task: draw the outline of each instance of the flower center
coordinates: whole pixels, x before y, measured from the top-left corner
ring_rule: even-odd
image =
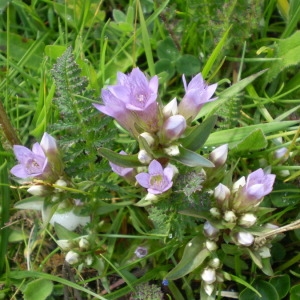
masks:
[[[44,170],[42,170],[43,166],[43,161],[41,160],[39,160],[32,158],[26,162],[26,166],[25,167],[29,175],[30,174],[40,173]]]

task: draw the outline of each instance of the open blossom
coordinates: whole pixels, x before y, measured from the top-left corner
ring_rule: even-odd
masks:
[[[217,84],[207,85],[203,78],[200,73],[193,78],[187,86],[186,80],[183,74],[183,82],[185,90],[185,94],[182,100],[179,104],[178,109],[178,113],[184,116],[187,121],[193,121],[201,109],[204,104],[208,102],[214,101],[216,98],[211,99],[212,96],[217,88]]]
[[[162,166],[157,160],[153,160],[149,165],[148,169],[148,173],[140,173],[136,175],[136,179],[140,185],[146,188],[147,188],[148,192],[152,194],[161,194],[165,192],[171,188],[173,184],[172,180],[174,173],[173,169],[172,167],[168,167],[164,168]]]
[[[265,195],[269,194],[272,190],[276,175],[272,174],[265,174],[262,169],[259,169],[253,172],[248,176],[246,181],[240,181],[241,185],[237,188],[237,186],[235,187],[236,191],[236,195],[233,202],[233,208],[239,211],[246,211],[259,205]]]
[[[119,72],[117,76],[117,85],[108,86],[107,89],[103,89],[101,94],[104,104],[105,105],[93,104],[99,111],[116,119],[121,125],[135,136],[139,135],[138,134],[135,123],[146,132],[156,132],[158,128],[158,105],[156,101],[158,86],[158,77],[154,76],[149,81],[144,74],[138,68],[134,68],[130,74],[126,75],[123,73]]]
[[[11,169],[11,173],[15,176],[24,179],[31,179],[33,178],[43,180],[52,181],[56,181],[62,171],[62,165],[60,160],[58,151],[56,143],[54,138],[45,132],[40,144],[36,143],[33,145],[32,150],[20,145],[14,145],[13,150],[16,157],[19,163]]]

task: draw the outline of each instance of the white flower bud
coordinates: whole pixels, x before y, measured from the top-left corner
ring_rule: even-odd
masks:
[[[250,213],[246,213],[240,217],[238,221],[238,224],[242,226],[247,228],[252,226],[256,223],[257,219],[257,218],[254,214]]]
[[[245,232],[240,232],[238,233],[237,233],[236,237],[238,244],[244,246],[248,247],[252,245],[254,241],[254,237],[251,233]]]
[[[143,133],[139,135],[142,136],[147,142],[150,148],[151,147],[155,144],[155,139],[153,135],[147,132],[143,132]]]
[[[218,248],[217,244],[216,243],[216,242],[209,240],[208,239],[205,243],[206,248],[211,252],[217,250]]]
[[[234,183],[232,188],[232,192],[235,193],[239,190],[240,186],[244,186],[246,183],[246,181],[245,176],[242,176],[239,180]]]
[[[87,266],[91,266],[93,262],[93,257],[91,255],[87,255],[85,259],[85,262]]]
[[[180,153],[179,147],[176,145],[172,145],[170,146],[163,149],[163,150],[167,155],[172,156],[178,156]]]
[[[152,160],[152,156],[145,151],[144,149],[143,149],[139,151],[138,156],[138,160],[143,164],[149,164]]]
[[[213,217],[217,218],[221,218],[221,214],[219,209],[215,207],[214,207],[210,209],[210,212]]]
[[[215,167],[219,167],[225,164],[226,160],[227,160],[228,150],[228,144],[226,144],[219,147],[218,147],[211,152],[209,156],[209,159],[214,163]]]
[[[58,179],[55,183],[55,185],[59,186],[55,188],[57,189],[56,190],[59,192],[63,192],[64,190],[58,187],[67,187],[67,183],[66,181],[62,179]]]
[[[40,196],[42,197],[48,195],[51,190],[51,188],[47,188],[46,186],[40,185],[34,185],[29,188],[28,188],[27,192],[35,196]]]
[[[162,111],[165,118],[169,118],[171,116],[178,114],[178,112],[177,99],[175,98],[172,100],[167,104],[163,107],[163,111]]]
[[[220,268],[221,264],[221,262],[219,258],[215,257],[216,258],[211,259],[208,263],[209,266],[215,269],[216,269]]]
[[[158,201],[157,200],[160,198],[156,197],[158,196],[151,193],[147,193],[146,197],[145,195],[145,200],[148,201],[150,201],[154,203]]]
[[[276,160],[280,160],[281,163],[285,162],[288,158],[288,149],[284,147],[283,147],[281,148],[280,148],[274,151],[274,156]]]
[[[230,223],[234,223],[237,219],[237,217],[233,211],[226,211],[224,214],[223,218],[226,222]]]
[[[79,247],[82,249],[88,249],[90,244],[86,237],[82,237],[79,241]]]
[[[204,285],[204,289],[207,295],[211,296],[213,292],[215,287],[214,284],[209,284],[205,283]]]
[[[71,251],[68,252],[65,257],[65,261],[71,265],[78,263],[80,258],[79,254],[71,250]]]
[[[216,273],[215,269],[211,268],[205,268],[202,273],[201,276],[202,279],[205,283],[210,284],[214,283],[216,280]]]
[[[206,221],[204,224],[203,230],[205,235],[206,236],[210,238],[214,238],[218,236],[219,232],[219,229],[215,228],[209,221]]]

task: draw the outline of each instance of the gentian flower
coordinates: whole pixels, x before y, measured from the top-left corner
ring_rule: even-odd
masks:
[[[135,178],[142,187],[147,188],[148,192],[148,193],[155,194],[161,194],[165,192],[171,188],[173,183],[172,180],[174,173],[173,168],[171,167],[167,167],[163,169],[162,165],[156,160],[153,160],[149,165],[148,169],[148,173],[141,173],[137,174]]]
[[[228,144],[225,144],[216,148],[210,153],[209,157],[210,161],[211,161],[214,163],[215,167],[220,167],[224,165],[227,159],[228,153]]]
[[[62,167],[59,156],[56,143],[54,138],[45,132],[40,144],[36,143],[33,145],[32,150],[20,145],[14,145],[13,150],[16,157],[19,163],[11,169],[11,173],[15,176],[24,179],[31,179],[33,178],[43,180],[51,181],[53,182],[57,180],[59,176],[62,171]]]
[[[162,135],[162,141],[167,144],[179,138],[184,132],[186,128],[186,119],[181,115],[175,115],[171,116],[164,122],[161,133]]]
[[[184,116],[188,122],[192,122],[195,118],[201,109],[204,104],[208,102],[214,101],[216,98],[211,99],[212,96],[217,88],[217,84],[207,85],[203,78],[200,73],[192,79],[187,86],[186,80],[184,74],[182,78],[185,90],[185,94],[178,107],[178,113]]]
[[[102,90],[102,98],[105,105],[93,104],[99,111],[116,119],[120,124],[122,126],[137,138],[138,134],[135,123],[146,132],[156,132],[158,128],[158,105],[156,101],[158,86],[158,77],[154,76],[149,81],[144,74],[138,68],[134,68],[129,75],[119,72],[117,76],[117,84],[112,86],[108,86],[107,89]]]
[[[264,196],[268,194],[272,191],[276,175],[272,174],[265,174],[262,169],[259,169],[253,172],[248,176],[246,181],[244,180],[238,180],[242,184],[238,188],[238,190],[236,185],[234,189],[237,189],[236,194],[232,202],[233,208],[240,212],[243,212],[256,207],[260,204]]]

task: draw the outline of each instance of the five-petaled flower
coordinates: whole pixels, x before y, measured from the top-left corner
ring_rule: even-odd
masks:
[[[184,116],[189,123],[190,123],[195,119],[202,107],[205,103],[210,102],[216,100],[216,98],[211,98],[217,88],[217,84],[207,85],[203,78],[200,73],[193,77],[188,86],[184,75],[182,77],[185,90],[185,94],[182,100],[179,104],[178,109],[178,113]]]
[[[165,192],[171,188],[173,184],[172,179],[174,175],[174,171],[172,167],[168,166],[165,168],[161,167],[163,166],[156,160],[154,160],[149,164],[148,169],[148,173],[143,172],[136,175],[136,179],[140,185],[148,190],[148,193],[153,194],[161,194]]]
[[[32,178],[54,182],[58,179],[60,174],[62,171],[62,166],[60,160],[58,151],[55,139],[45,132],[40,143],[36,143],[33,145],[32,150],[20,145],[14,145],[13,149],[16,157],[19,163],[11,169],[11,173],[15,176],[22,179],[34,179]]]
[[[116,121],[133,135],[137,137],[140,132],[136,128],[140,128],[147,132],[156,132],[158,129],[158,103],[156,102],[158,86],[158,77],[154,76],[149,81],[144,74],[138,68],[134,68],[131,73],[127,75],[120,72],[117,75],[117,84],[110,86],[102,90],[102,97],[104,105],[93,104],[99,111],[116,119]]]

